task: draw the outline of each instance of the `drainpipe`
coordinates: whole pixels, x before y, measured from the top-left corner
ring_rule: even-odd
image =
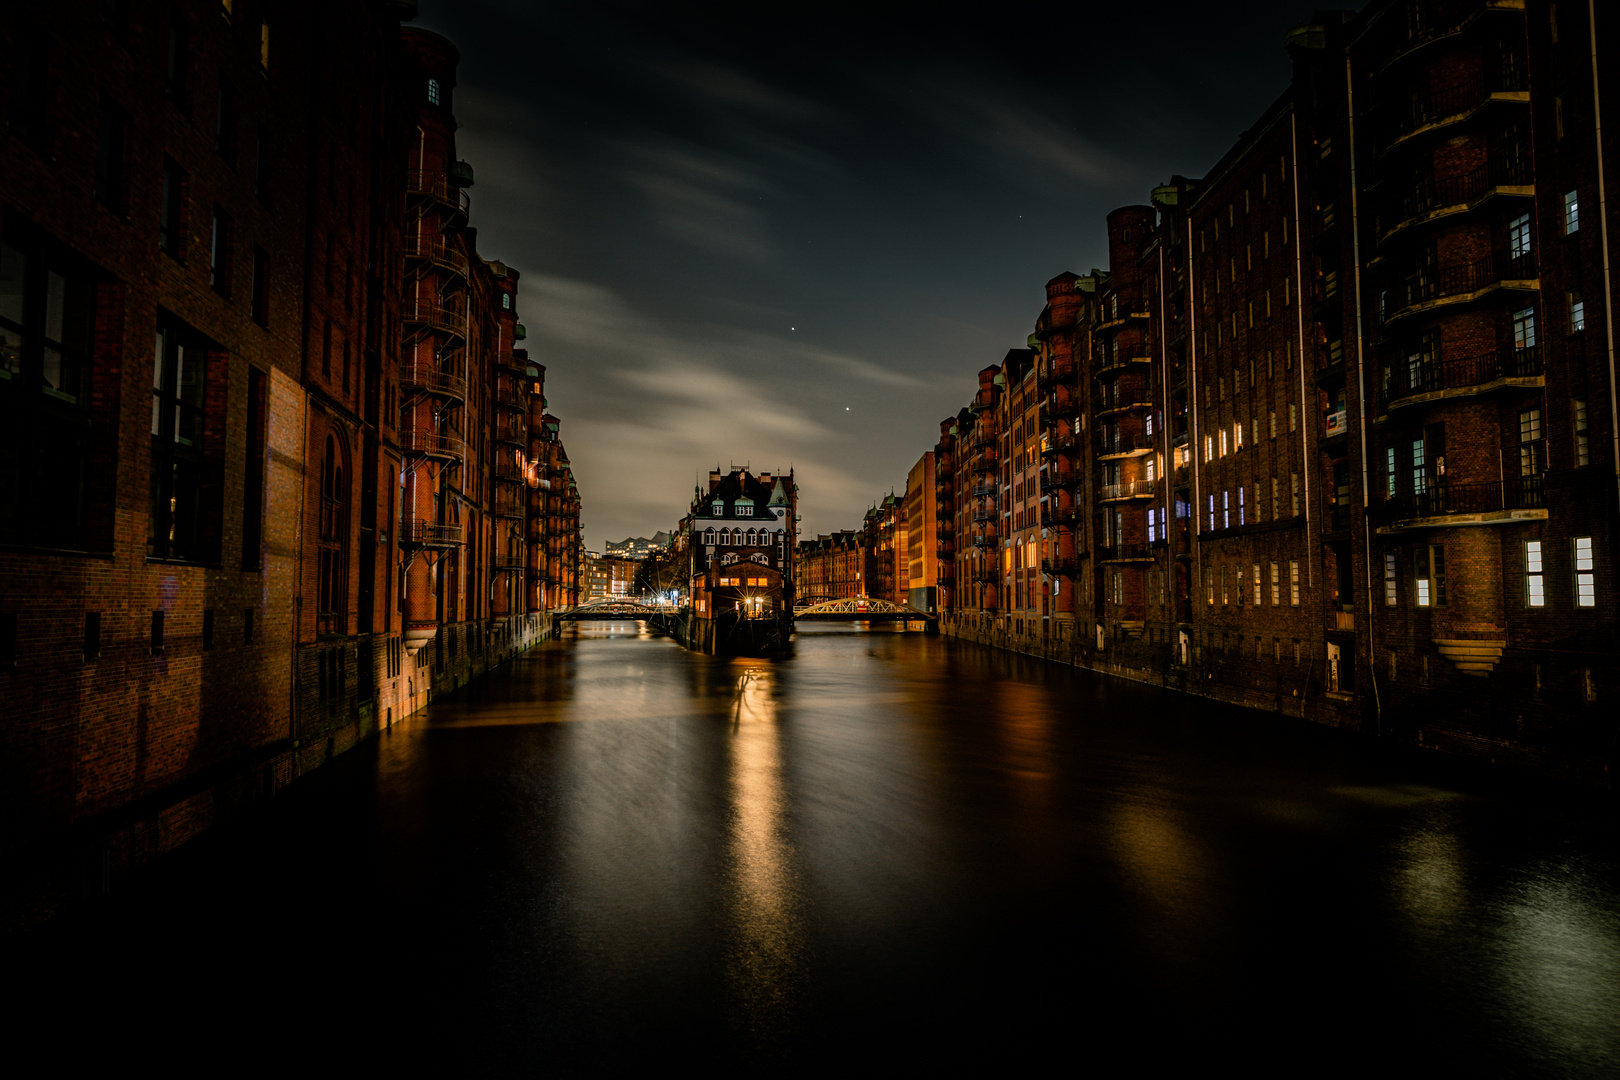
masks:
[[[1607,215],[1598,59],[1594,0],[1588,0],[1589,27],[1593,84],[1594,121],[1596,147],[1599,216],[1604,286],[1606,342],[1611,404],[1610,421],[1617,489],[1620,495],[1620,426],[1616,426],[1616,417],[1620,415],[1620,400],[1617,396],[1616,373],[1616,356],[1610,247]]]
[[[1191,534],[1195,580],[1189,583],[1193,610],[1197,609],[1203,577],[1202,546],[1199,540],[1202,530],[1202,508],[1200,480],[1200,449],[1198,397],[1199,384],[1197,371],[1198,345],[1196,314],[1198,301],[1197,284],[1191,273],[1194,253],[1191,207],[1186,215],[1189,301],[1187,306],[1188,320],[1188,389],[1190,401],[1190,465],[1193,496]]]
[[[1299,408],[1301,424],[1299,432],[1300,462],[1306,523],[1306,555],[1307,584],[1314,588],[1314,548],[1311,538],[1311,515],[1310,479],[1312,464],[1306,457],[1307,438],[1305,424],[1309,423],[1310,415],[1306,409],[1306,394],[1305,371],[1307,353],[1304,322],[1305,280],[1303,269],[1303,226],[1300,211],[1300,198],[1298,178],[1299,161],[1297,131],[1297,110],[1290,109],[1292,182],[1295,226],[1293,242],[1296,252],[1296,280],[1300,286],[1296,293],[1296,308],[1298,340],[1300,346],[1298,367],[1300,394]]]
[[[1354,95],[1351,59],[1347,53],[1345,63],[1350,164],[1351,227],[1354,280],[1358,404],[1363,512],[1365,588],[1367,607],[1367,660],[1374,686],[1375,708],[1381,726],[1381,705],[1377,690],[1374,658],[1373,613],[1373,580],[1370,517],[1370,496],[1368,470],[1363,307],[1359,245],[1359,213],[1354,114]]]

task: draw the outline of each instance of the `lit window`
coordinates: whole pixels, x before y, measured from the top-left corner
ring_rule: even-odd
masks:
[[[1230,491],[1223,491],[1222,496],[1222,528],[1230,528]]]
[[[511,310],[511,298],[510,294],[502,294],[502,310]]]
[[[1525,599],[1528,607],[1544,607],[1545,597],[1541,541],[1525,541]]]
[[[1228,448],[1228,439],[1226,430],[1222,429],[1219,433],[1219,452],[1221,457],[1227,456]]]
[[[1213,530],[1215,526],[1214,496],[1212,494],[1208,496],[1208,506],[1209,528]]]
[[[1300,476],[1298,472],[1291,473],[1292,503],[1292,515],[1296,517],[1300,515],[1301,508]]]
[[[1395,606],[1397,602],[1397,554],[1387,552],[1384,556],[1384,601],[1387,606]]]
[[[1294,403],[1290,403],[1288,407],[1288,430],[1293,433],[1297,428],[1297,424],[1296,407]]]
[[[1576,601],[1577,607],[1595,607],[1595,572],[1593,550],[1593,542],[1591,537],[1575,537],[1573,543],[1575,569]]]
[[[1291,560],[1289,564],[1290,572],[1290,604],[1297,607],[1300,603],[1300,580],[1299,563]],[[1296,641],[1295,661],[1298,662],[1298,650]]]
[[[1386,449],[1385,461],[1386,467],[1385,489],[1386,497],[1395,498],[1397,487],[1397,471],[1396,452],[1395,448],[1391,447]]]
[[[1206,596],[1207,605],[1214,605],[1214,587],[1213,570],[1206,568],[1204,576],[1205,580]]]
[[[1563,230],[1566,235],[1578,232],[1579,222],[1578,193],[1574,189],[1564,194],[1564,213]]]
[[[1530,216],[1527,211],[1514,219],[1508,224],[1510,256],[1516,258],[1529,254],[1531,250]]]
[[[1444,550],[1442,545],[1420,546],[1414,552],[1415,604],[1420,607],[1443,606],[1446,602]]]
[[[1212,450],[1213,444],[1212,437],[1206,436],[1204,442],[1204,459],[1206,462],[1211,460],[1213,455]]]
[[[1522,352],[1535,348],[1537,343],[1536,336],[1535,317],[1534,308],[1527,308],[1513,313],[1512,320],[1515,349]]]
[[[1569,332],[1574,333],[1583,331],[1585,324],[1583,299],[1580,291],[1572,291],[1567,293],[1567,307],[1569,323]]]
[[[1584,399],[1572,399],[1574,447],[1574,466],[1583,467],[1590,464],[1590,457],[1587,418],[1587,407]]]
[[[435,78],[429,78],[427,81],[427,98],[430,105],[439,105],[441,101],[441,89],[439,81]]]
[[[1272,606],[1279,606],[1281,602],[1281,584],[1279,563],[1271,562],[1270,568],[1271,602]]]
[[[1252,567],[1252,582],[1253,604],[1258,607],[1262,602],[1262,587],[1261,564],[1255,562]]]
[[[1519,452],[1521,476],[1529,476],[1541,472],[1541,414],[1539,409],[1530,409],[1519,412]]]
[[[1240,485],[1237,491],[1238,496],[1239,524],[1242,525],[1246,523],[1245,506],[1245,499],[1244,497],[1245,489]]]
[[[1234,423],[1234,449],[1241,449],[1243,445],[1243,426],[1241,422]]]

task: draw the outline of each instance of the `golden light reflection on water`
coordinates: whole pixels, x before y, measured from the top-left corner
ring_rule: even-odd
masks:
[[[731,800],[729,847],[731,868],[726,895],[731,935],[725,968],[728,996],[744,1026],[760,1037],[782,1029],[788,1017],[804,944],[795,854],[784,833],[785,794],[773,673],[769,667],[752,666],[738,672],[734,694],[728,783]]]

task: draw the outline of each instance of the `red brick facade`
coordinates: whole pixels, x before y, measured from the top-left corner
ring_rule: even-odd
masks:
[[[543,409],[542,374],[517,345],[516,271],[480,258],[466,217],[471,171],[454,156],[455,47],[431,34],[399,30],[400,6],[353,1],[277,4],[187,2],[94,6],[9,5],[0,19],[0,50],[15,66],[0,95],[0,429],[0,683],[13,717],[2,733],[7,854],[26,882],[5,921],[29,921],[149,854],[171,848],[241,803],[264,795],[536,639],[572,584],[548,550],[577,544],[578,497],[555,434],[529,430]]]

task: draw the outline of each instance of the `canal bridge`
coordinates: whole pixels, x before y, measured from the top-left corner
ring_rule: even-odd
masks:
[[[639,601],[624,599],[605,599],[587,602],[573,607],[556,610],[552,614],[553,621],[582,621],[631,619],[645,619],[668,613],[674,609],[649,605]]]
[[[842,620],[859,619],[888,622],[921,623],[923,629],[931,633],[938,631],[937,617],[909,605],[863,596],[827,600],[796,608],[794,612],[794,620]]]

